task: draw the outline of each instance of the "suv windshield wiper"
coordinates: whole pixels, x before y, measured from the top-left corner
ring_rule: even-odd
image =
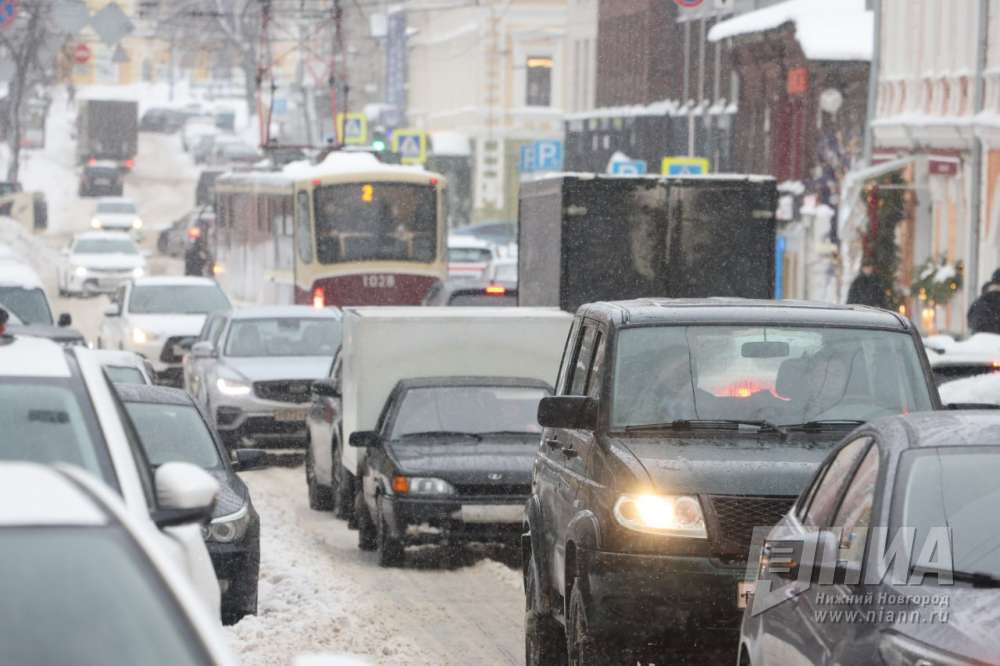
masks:
[[[809,431],[819,431],[852,428],[867,423],[863,420],[851,419],[827,419],[823,420],[815,420],[794,424],[784,424],[780,427],[790,430]]]
[[[486,431],[477,433],[482,436],[499,435],[515,435],[536,436],[540,433],[523,430],[496,430],[494,431]]]
[[[681,419],[667,422],[633,425],[624,427],[626,432],[645,430],[670,429],[677,430],[694,430],[698,429],[715,430],[744,430],[755,433],[764,432],[777,433],[783,435],[787,434],[783,428],[765,420],[712,419]]]
[[[480,442],[482,438],[480,434],[461,431],[455,431],[441,430],[439,431],[427,431],[408,433],[399,436],[399,439],[424,438],[443,437],[464,437],[473,439]]]
[[[933,567],[927,567],[919,565],[912,565],[910,569],[910,574],[917,573],[931,574],[940,577],[945,576],[950,574],[954,581],[970,583],[974,588],[1000,588],[1000,578],[992,574],[983,572],[969,572],[958,570],[954,570],[950,571]]]

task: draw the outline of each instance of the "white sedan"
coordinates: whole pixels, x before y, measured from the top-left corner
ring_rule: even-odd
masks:
[[[126,282],[143,277],[146,271],[146,258],[135,243],[127,234],[115,232],[88,232],[77,235],[69,246],[63,250],[64,263],[58,268],[58,287],[61,296],[82,296],[115,291]]]
[[[0,597],[0,639],[6,663],[175,666],[236,665],[219,623],[200,602],[196,591],[160,546],[156,530],[146,521],[137,520],[110,490],[79,469],[67,466],[49,467],[24,462],[0,464],[0,571],[4,571],[3,593]]]
[[[141,239],[143,232],[143,222],[139,215],[136,205],[131,199],[124,197],[105,197],[98,200],[94,216],[91,221],[91,226],[94,230],[130,232],[137,239]]]

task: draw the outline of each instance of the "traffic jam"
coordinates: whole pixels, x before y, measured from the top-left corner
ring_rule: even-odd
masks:
[[[944,254],[920,266],[904,243],[921,236],[917,175],[948,176],[923,158],[871,159],[831,171],[867,223],[853,247],[847,237],[855,206],[829,207],[774,165],[716,170],[694,151],[663,159],[662,174],[610,147],[613,132],[629,130],[632,144],[659,140],[641,128],[650,111],[622,105],[566,115],[565,138],[514,144],[464,137],[454,129],[407,128],[391,103],[353,107],[351,86],[335,87],[356,50],[353,11],[391,70],[409,39],[411,52],[486,34],[474,23],[440,34],[420,16],[480,16],[480,3],[442,8],[413,1],[396,6],[240,1],[176,9],[62,0],[45,7],[0,1],[0,37],[36,43],[42,23],[68,41],[34,91],[3,80],[4,104],[20,105],[0,128],[0,325],[0,664],[336,666],[390,665],[665,666],[674,664],[956,666],[1000,663],[1000,269],[991,275],[988,226],[973,259],[953,261],[957,220],[932,237]],[[722,39],[738,65],[742,46],[794,42],[805,59],[834,62],[828,86],[857,58],[830,55],[852,11],[876,26],[875,52],[904,3],[885,0],[835,8],[809,0],[715,4],[679,0],[665,3],[683,33],[714,48],[718,78]],[[234,30],[265,52],[243,86],[201,57]],[[330,33],[329,91],[312,100],[308,21]],[[535,107],[560,61],[531,55],[518,80]],[[498,189],[487,178],[520,150],[517,178]],[[847,275],[822,267],[833,241],[841,243]],[[414,55],[408,71],[415,87],[438,65]],[[493,26],[526,3],[487,3]],[[575,167],[589,147],[602,153],[607,169]],[[830,23],[824,51],[808,40],[818,18]],[[836,113],[830,93],[814,109],[820,126]],[[594,2],[595,31],[620,7]],[[286,45],[299,83],[280,83]],[[540,32],[528,31],[516,50],[535,54]],[[800,257],[795,242],[832,230]],[[608,134],[575,144],[575,131]],[[422,117],[411,88],[409,114]]]

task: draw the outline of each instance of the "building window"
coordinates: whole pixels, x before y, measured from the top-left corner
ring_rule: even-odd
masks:
[[[527,59],[526,94],[526,106],[548,107],[551,103],[551,84],[553,61],[551,57],[537,56],[532,56]]]

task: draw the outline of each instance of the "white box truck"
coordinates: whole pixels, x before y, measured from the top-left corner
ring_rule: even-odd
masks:
[[[571,314],[552,308],[466,307],[356,307],[343,310],[342,395],[343,442],[349,442],[352,433],[374,429],[388,397],[401,379],[474,375],[540,379],[554,387],[563,350],[573,318]],[[341,450],[343,463],[353,493],[358,472],[359,449],[345,445]]]

